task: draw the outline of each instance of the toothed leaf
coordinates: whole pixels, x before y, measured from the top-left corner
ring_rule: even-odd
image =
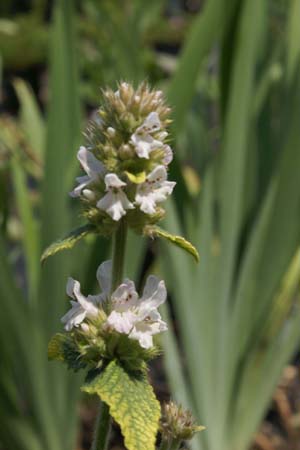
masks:
[[[87,224],[83,226],[76,229],[72,231],[65,237],[53,243],[48,247],[46,248],[41,257],[41,263],[44,263],[47,258],[59,252],[67,249],[71,249],[77,242],[89,234],[94,233],[96,229],[94,225]]]
[[[162,229],[156,226],[146,226],[144,229],[144,234],[153,238],[163,238],[181,248],[193,256],[197,263],[198,262],[199,262],[200,257],[198,252],[196,248],[187,240],[181,236],[171,234],[165,230]]]
[[[96,394],[109,406],[110,414],[119,425],[125,440],[125,445],[128,450],[155,450],[156,435],[158,430],[158,424],[160,416],[160,406],[155,396],[152,388],[145,374],[138,372],[127,372],[117,361],[112,361],[100,375],[93,379],[93,381],[83,386],[82,390],[90,394]]]

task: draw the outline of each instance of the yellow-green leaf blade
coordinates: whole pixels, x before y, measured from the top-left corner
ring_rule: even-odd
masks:
[[[125,445],[128,450],[155,450],[155,443],[160,415],[160,406],[155,396],[152,388],[144,374],[134,374],[126,372],[122,366],[113,360],[106,368],[102,374],[97,377],[90,383],[83,386],[82,390],[90,394],[97,394],[109,407],[111,415],[120,426],[125,440]]]
[[[58,252],[68,249],[73,248],[76,243],[87,235],[95,232],[95,228],[92,224],[87,224],[70,232],[66,237],[59,240],[53,243],[48,247],[46,248],[41,257],[41,263],[43,263],[48,257],[52,256]]]
[[[199,263],[200,258],[199,254],[196,248],[187,240],[181,236],[175,235],[172,234],[156,226],[146,226],[144,229],[144,234],[151,237],[155,238],[156,237],[163,238],[181,248],[193,256],[197,263],[198,261]]]

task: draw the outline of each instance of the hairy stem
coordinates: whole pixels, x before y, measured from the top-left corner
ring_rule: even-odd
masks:
[[[110,433],[111,423],[109,412],[109,407],[103,402],[101,402],[96,425],[95,430],[93,442],[91,450],[107,450],[108,446]]]
[[[160,445],[159,450],[168,450],[169,448],[169,442],[165,440],[162,440],[161,444]]]
[[[177,439],[174,439],[170,440],[162,440],[159,450],[179,450],[182,441]]]
[[[174,439],[170,447],[168,448],[171,450],[179,450],[181,445],[181,443],[182,441],[177,439],[177,440]]]
[[[126,240],[127,230],[126,225],[121,219],[117,230],[113,238],[112,272],[112,278],[111,293],[121,284],[123,276],[125,255]],[[90,450],[107,450],[109,441],[111,425],[111,420],[108,407],[105,403],[101,402],[92,446]]]
[[[121,220],[118,228],[114,236],[113,243],[113,257],[112,262],[113,260],[112,273],[112,286],[111,288],[112,292],[120,285],[122,281],[124,268],[125,250],[126,244],[127,228],[125,223]]]

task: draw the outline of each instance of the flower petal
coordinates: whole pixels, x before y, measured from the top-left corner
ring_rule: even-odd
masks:
[[[138,133],[153,133],[161,129],[161,124],[158,113],[156,112],[152,112],[148,114],[148,115],[141,126],[135,131]]]
[[[114,291],[111,297],[114,309],[119,312],[127,311],[128,309],[133,307],[137,305],[138,301],[138,295],[136,291],[134,282],[126,278],[123,283]]]
[[[131,137],[131,141],[133,144],[135,148],[137,155],[141,158],[149,159],[149,155],[151,151],[151,147],[154,140],[151,136],[147,135],[146,136],[137,134],[133,134]]]
[[[112,311],[108,317],[107,320],[107,324],[118,332],[126,334],[130,333],[136,319],[134,315],[129,311],[128,311],[121,313],[116,311]]]
[[[80,288],[80,284],[78,281],[74,280],[73,287],[73,294],[78,302],[88,315],[93,316],[97,315],[98,311],[98,309],[94,304],[92,300],[85,297],[81,292]]]
[[[135,199],[136,203],[140,206],[141,211],[142,211],[147,214],[154,214],[156,211],[156,204],[154,196],[149,193],[148,195],[144,195],[140,193],[138,188],[138,192],[136,194]]]
[[[68,296],[74,299],[76,298],[74,294],[74,287],[76,282],[79,283],[71,277],[69,277],[67,283],[66,288],[66,292]]]
[[[147,309],[157,309],[161,304],[165,302],[167,295],[167,293],[164,281],[153,275],[150,275],[147,279],[143,292],[141,301],[145,307],[147,305]]]
[[[120,179],[116,174],[112,173],[107,173],[109,174],[106,174],[104,179],[107,191],[110,188],[120,188],[126,186],[126,183],[121,180]]]
[[[169,145],[165,145],[164,148],[164,153],[163,162],[165,165],[169,165],[172,162],[173,158],[173,152],[170,146]]]
[[[147,177],[147,179],[148,181],[158,183],[159,185],[165,181],[167,180],[167,171],[164,165],[158,165]]]
[[[138,330],[135,326],[129,335],[129,338],[132,339],[137,340],[142,348],[148,349],[152,347],[153,345],[153,339],[151,334]]]
[[[65,327],[66,331],[70,331],[72,328],[77,326],[82,323],[82,322],[85,318],[87,313],[86,312],[77,302],[71,302],[72,306],[72,308],[61,318],[61,322],[65,324]]]
[[[127,199],[126,194],[120,190],[116,193],[109,191],[107,193],[104,197],[97,202],[97,207],[100,209],[105,210],[107,214],[111,216],[113,220],[117,221],[126,214],[126,209],[133,209],[134,205]]]
[[[94,178],[98,175],[104,176],[105,170],[104,165],[95,157],[93,153],[83,146],[81,146],[77,154],[77,157],[82,167],[89,177]]]
[[[103,292],[104,293],[108,296],[110,292],[111,288],[111,283],[112,265],[112,261],[108,260],[99,265],[96,276],[99,284]]]
[[[176,183],[174,182],[167,181],[167,173],[166,169],[163,165],[159,165],[148,175],[146,181],[138,186],[135,198],[136,203],[139,205],[141,210],[147,214],[154,214],[156,210],[156,204],[166,200],[167,198],[172,192]]]
[[[87,175],[83,175],[85,176],[77,177],[76,180],[79,184],[69,193],[70,196],[74,198],[79,197],[83,189],[89,185],[93,180]]]

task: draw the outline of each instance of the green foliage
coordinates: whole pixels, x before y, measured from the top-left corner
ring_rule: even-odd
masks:
[[[64,361],[65,357],[64,356],[63,347],[67,338],[66,334],[58,333],[53,336],[49,342],[48,347],[48,358],[50,361],[53,360]]]
[[[59,252],[64,250],[73,248],[75,244],[88,235],[96,232],[96,227],[90,224],[85,225],[80,227],[72,231],[59,241],[55,242],[48,247],[46,249],[43,253],[41,257],[41,262],[44,263],[47,258],[54,255]]]
[[[1,370],[0,385],[0,447],[19,450],[69,450],[74,448],[77,425],[76,407],[81,378],[47,360],[47,341],[59,328],[59,319],[66,307],[62,298],[67,275],[82,275],[84,289],[92,287],[97,266],[107,255],[109,242],[98,238],[83,246],[79,243],[69,252],[62,252],[40,269],[40,252],[66,231],[78,225],[78,212],[67,196],[78,170],[75,154],[83,127],[79,111],[80,92],[98,106],[98,86],[113,85],[118,78],[139,81],[146,75],[166,89],[173,111],[173,146],[176,150],[170,178],[177,180],[174,204],[169,205],[164,225],[167,231],[160,231],[161,267],[170,292],[179,333],[172,332],[172,322],[162,337],[165,350],[164,359],[173,396],[192,409],[198,421],[208,428],[190,444],[194,450],[246,450],[265,413],[282,369],[290,360],[298,346],[300,330],[299,297],[300,272],[298,259],[299,243],[299,98],[299,0],[284,2],[260,0],[231,1],[207,0],[200,12],[177,28],[161,14],[165,2],[155,1],[147,6],[140,0],[125,3],[84,1],[75,16],[72,1],[56,0],[52,22],[49,27],[37,16],[33,19],[21,17],[0,23],[0,53],[4,69],[23,68],[35,62],[44,61],[49,41],[51,49],[49,102],[46,106],[47,122],[43,117],[31,89],[20,80],[13,82],[20,105],[19,118],[1,117],[0,138],[0,303]],[[129,237],[126,275],[139,276],[147,246],[133,232]],[[128,373],[138,368],[135,346],[128,353],[127,342],[120,342],[109,355],[127,354],[121,365],[114,364],[119,376],[132,386]],[[169,238],[181,246],[190,246],[174,236],[186,235],[201,252],[201,264],[196,265],[178,247],[169,245]],[[200,192],[189,195],[181,169],[184,163],[196,170],[200,180]],[[181,44],[180,55],[165,55],[154,48],[162,42],[167,45]],[[63,338],[55,337],[49,346],[50,356],[62,358]],[[79,84],[75,50],[80,47],[82,80]],[[140,232],[144,224],[129,215],[131,226]],[[82,39],[75,35],[74,18]],[[70,360],[76,359],[79,354],[69,352]],[[132,181],[141,174],[132,174],[127,167]],[[165,306],[165,317],[173,317]],[[25,264],[25,274],[18,271]],[[109,223],[104,231],[111,232]],[[11,185],[14,197],[9,197]]]
[[[131,339],[126,335],[113,332],[108,332],[103,326],[106,317],[102,310],[102,318],[89,322],[89,332],[84,332],[79,328],[67,333],[56,333],[50,340],[48,346],[48,359],[51,361],[60,361],[65,362],[68,368],[77,371],[81,369],[89,368],[88,376],[113,359],[117,360],[126,370],[131,371],[147,372],[147,363],[152,359],[160,354],[160,350],[155,346],[148,349],[142,348],[136,340]]]
[[[110,414],[120,426],[123,435],[125,439],[125,445],[128,450],[154,450],[160,415],[160,406],[155,396],[152,388],[146,376],[140,372],[127,372],[117,361],[111,361],[104,371],[90,382],[82,387],[83,391],[89,394],[97,394],[109,407]]]
[[[182,236],[174,235],[154,225],[149,225],[144,228],[144,234],[153,238],[157,237],[165,239],[175,245],[184,250],[193,256],[197,263],[198,262],[199,262],[200,257],[198,252],[196,248],[188,241],[184,238]]]

